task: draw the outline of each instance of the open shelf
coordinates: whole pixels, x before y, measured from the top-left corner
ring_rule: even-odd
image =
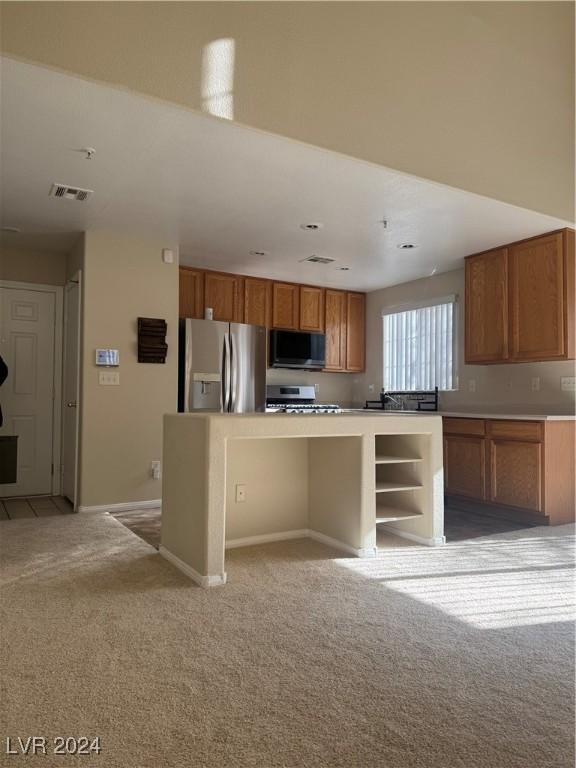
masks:
[[[377,480],[375,488],[376,493],[417,490],[421,489],[423,485],[388,481],[383,481]]]
[[[412,458],[396,456],[382,455],[376,455],[375,462],[377,464],[387,464],[410,463],[414,463],[421,462],[424,460],[420,458]]]
[[[417,511],[394,508],[393,507],[377,506],[376,511],[376,523],[384,523],[421,517],[422,513]]]

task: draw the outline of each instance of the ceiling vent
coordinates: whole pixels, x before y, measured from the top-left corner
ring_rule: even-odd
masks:
[[[63,199],[82,201],[86,201],[93,193],[93,191],[56,183],[54,183],[50,191],[50,196]]]
[[[303,262],[308,262],[320,264],[327,264],[334,263],[335,259],[313,255],[301,260]]]

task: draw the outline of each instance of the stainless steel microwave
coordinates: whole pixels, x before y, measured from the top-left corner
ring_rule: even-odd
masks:
[[[271,330],[270,335],[270,366],[274,368],[321,369],[325,367],[325,335],[321,333],[304,332],[284,330]]]

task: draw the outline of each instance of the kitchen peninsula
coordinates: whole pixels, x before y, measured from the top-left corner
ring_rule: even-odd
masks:
[[[376,525],[386,525],[393,533],[427,545],[443,545],[443,497],[442,418],[437,416],[349,413],[320,415],[191,413],[165,415],[162,529],[160,553],[201,586],[214,586],[226,583],[225,549],[291,538],[311,537],[359,558],[376,555]]]

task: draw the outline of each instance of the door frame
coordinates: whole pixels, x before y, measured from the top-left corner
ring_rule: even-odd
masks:
[[[83,274],[80,268],[68,279],[63,287],[64,301],[66,296],[66,287],[73,282],[78,285],[78,295],[77,342],[78,364],[76,386],[76,434],[75,457],[75,495],[72,501],[74,511],[78,512],[79,502],[79,472],[81,421],[81,417],[82,367],[82,336]],[[64,384],[62,383],[60,402],[61,402],[61,417],[62,439],[60,450],[60,466],[59,479],[61,491],[63,489],[63,476],[64,466],[63,462],[64,442]],[[63,313],[62,328],[62,379],[64,372],[64,367],[67,363],[65,344],[66,337],[65,328],[66,315]]]
[[[53,389],[52,428],[52,462],[53,469],[52,473],[51,490],[51,495],[59,495],[61,487],[61,450],[62,428],[62,371],[63,335],[63,286],[5,280],[0,280],[0,288],[15,289],[48,293],[54,294],[55,300],[54,333],[54,366]]]

